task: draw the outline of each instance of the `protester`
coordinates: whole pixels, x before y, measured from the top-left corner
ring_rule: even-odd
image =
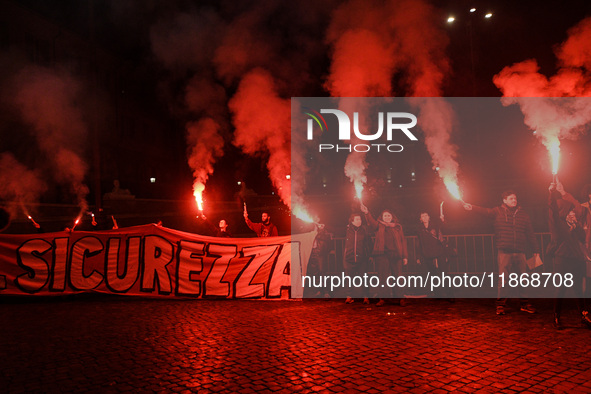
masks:
[[[376,306],[381,306],[385,304],[384,298],[392,297],[398,300],[399,306],[406,306],[406,301],[403,297],[400,286],[389,287],[387,283],[387,277],[392,276],[398,277],[402,276],[402,264],[407,265],[408,259],[406,240],[402,228],[396,216],[389,210],[384,210],[381,214],[378,220],[374,219],[366,206],[362,204],[361,209],[365,215],[371,230],[376,232],[374,246],[372,252],[380,280],[380,284],[385,286],[378,288],[381,296]]]
[[[343,255],[344,253],[345,270],[348,276],[352,277],[357,276],[362,276],[366,274],[368,270],[371,237],[367,226],[363,224],[361,216],[359,213],[350,214],[349,223],[346,230],[346,236]],[[363,286],[364,304],[369,304],[369,289]],[[354,302],[354,298],[348,295],[345,303],[350,304]]]
[[[516,193],[510,190],[502,193],[503,204],[492,209],[484,208],[466,203],[463,204],[465,210],[474,211],[492,219],[495,232],[495,241],[498,252],[498,273],[506,278],[512,273],[523,274],[526,270],[526,251],[529,247],[534,253],[534,257],[538,258],[539,252],[538,245],[534,235],[529,215],[518,205]],[[498,285],[498,297],[496,303],[496,315],[505,315],[507,288],[502,286],[499,280]],[[524,290],[518,287],[519,294],[521,301],[521,311],[528,313],[535,313],[535,309],[524,296]]]
[[[273,237],[278,236],[278,232],[276,227],[270,220],[270,216],[267,212],[263,212],[261,217],[262,223],[253,223],[250,219],[249,221],[248,213],[245,208],[244,213],[244,218],[247,226],[257,234],[257,237]]]
[[[308,265],[308,273],[313,273],[317,275],[326,275],[328,272],[328,260],[330,251],[333,245],[333,238],[332,234],[328,232],[324,224],[316,224],[317,234],[314,241]],[[331,297],[326,288],[323,293],[316,293],[317,296],[323,295],[325,297]]]
[[[552,183],[549,188],[549,225],[551,233],[551,241],[546,255],[554,256],[554,272],[561,275],[572,274],[573,278],[573,288],[577,301],[578,310],[581,315],[581,322],[591,329],[591,322],[583,294],[583,283],[585,278],[586,266],[584,249],[585,234],[582,223],[578,221],[584,211],[579,202],[571,195],[565,191],[563,186],[559,181]],[[556,291],[556,296],[554,306],[554,326],[558,329],[563,328],[560,320],[564,295],[567,289],[563,283]]]
[[[591,255],[591,185],[587,185],[584,192],[584,196],[587,201],[581,205],[583,210],[581,223],[585,232],[585,243],[587,255]]]
[[[97,214],[92,216],[91,224],[92,226],[92,230],[96,231],[100,231],[114,229],[118,229],[118,225],[117,225],[115,220],[114,220],[113,216],[108,216],[102,208],[99,208]]]
[[[443,236],[442,230],[443,220],[439,224],[434,224],[427,212],[420,213],[420,220],[421,224],[418,233],[418,238],[420,261],[424,268],[433,275],[437,275],[441,273],[449,273],[449,262],[448,257],[451,257],[452,249],[448,247]],[[454,302],[453,295],[453,289],[443,287],[435,292],[435,297],[447,297],[448,301]]]
[[[212,234],[216,237],[226,237],[231,238],[232,236],[230,232],[228,231],[228,227],[229,227],[226,220],[225,219],[221,219],[218,224],[218,227],[214,226],[204,214],[202,214],[201,217],[210,230]]]

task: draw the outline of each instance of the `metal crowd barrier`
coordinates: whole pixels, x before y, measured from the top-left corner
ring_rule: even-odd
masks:
[[[497,272],[497,252],[493,234],[470,234],[468,235],[451,235],[445,236],[449,246],[457,250],[457,257],[450,258],[450,273]],[[333,244],[328,255],[328,261],[327,274],[343,272],[343,260],[344,238],[333,238]],[[409,264],[403,270],[410,273],[423,272],[423,267],[416,262],[420,257],[417,236],[406,236]],[[540,250],[540,256],[544,264],[539,270],[543,272],[553,272],[553,259],[545,254],[546,248],[550,241],[550,233],[535,233]],[[375,272],[375,266],[373,266],[373,259],[370,259],[370,272]]]

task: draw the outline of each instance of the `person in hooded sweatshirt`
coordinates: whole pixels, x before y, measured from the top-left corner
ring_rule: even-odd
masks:
[[[245,208],[244,213],[244,218],[246,223],[248,227],[256,233],[257,237],[274,237],[278,236],[278,232],[276,227],[271,221],[271,216],[267,212],[263,212],[261,216],[262,223],[255,223],[250,220],[247,212]]]
[[[495,242],[498,253],[498,275],[504,275],[505,287],[501,286],[502,282],[498,280],[498,297],[496,303],[496,315],[504,315],[507,297],[509,275],[513,273],[522,274],[526,272],[526,250],[532,250],[536,259],[539,254],[539,250],[529,216],[518,204],[516,193],[510,190],[503,192],[502,197],[503,204],[492,209],[480,207],[472,204],[464,203],[464,210],[473,211],[492,219],[495,233]],[[528,313],[535,313],[535,309],[524,296],[524,292],[521,287],[517,287],[521,304],[521,311]]]
[[[381,306],[385,304],[384,298],[395,298],[401,307],[406,305],[406,300],[403,298],[402,289],[397,286],[389,287],[386,280],[390,276],[398,277],[402,276],[402,265],[407,265],[408,261],[407,245],[402,227],[397,218],[390,210],[383,210],[377,220],[373,218],[367,207],[362,205],[362,212],[364,213],[372,231],[375,231],[375,238],[372,255],[373,255],[380,282],[384,287],[379,287],[380,299],[375,306]]]
[[[584,211],[579,202],[571,195],[565,191],[563,186],[559,181],[552,183],[549,188],[549,226],[551,234],[551,241],[547,253],[554,256],[554,272],[564,276],[569,273],[573,275],[573,286],[574,293],[577,298],[577,304],[582,324],[591,329],[591,320],[588,313],[583,295],[583,284],[586,272],[586,263],[584,250],[585,234],[582,223],[577,218],[581,218]],[[561,329],[562,325],[560,321],[563,299],[567,289],[564,284],[556,289],[556,296],[554,304],[554,325],[556,329]]]
[[[363,225],[361,214],[357,213],[350,214],[349,223],[346,230],[346,235],[344,247],[344,260],[345,270],[348,276],[352,277],[357,276],[362,276],[367,273],[368,269],[369,255],[371,235],[366,225]],[[361,289],[364,296],[363,304],[369,304],[369,290],[366,286]],[[348,296],[345,302],[348,304],[354,303],[354,297]]]

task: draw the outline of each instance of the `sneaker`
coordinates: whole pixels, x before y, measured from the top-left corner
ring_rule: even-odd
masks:
[[[591,328],[591,318],[588,311],[583,311],[582,314],[581,320],[582,324],[586,326],[587,328]]]
[[[345,302],[346,304],[350,304],[354,303],[354,299],[350,297],[347,297],[346,301]]]
[[[364,298],[363,303],[364,304],[369,305],[370,303],[369,299],[368,298]]]
[[[532,314],[534,314],[536,311],[534,307],[530,304],[525,304],[527,305],[522,305],[520,310],[527,313]]]
[[[381,299],[376,303],[376,307],[380,307],[384,305],[385,305],[385,301],[382,299]]]
[[[505,315],[505,310],[504,306],[497,306],[496,309],[496,314],[499,315]]]

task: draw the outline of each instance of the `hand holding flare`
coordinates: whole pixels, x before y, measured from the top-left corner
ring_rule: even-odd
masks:
[[[75,221],[73,226],[70,231],[73,232],[78,224],[79,224],[80,220],[80,217],[78,217]]]
[[[369,210],[361,201],[360,199],[360,209],[362,213],[367,214],[368,214]]]
[[[35,228],[39,229],[40,227],[40,225],[31,217],[33,216],[27,215],[28,219],[32,222]]]

